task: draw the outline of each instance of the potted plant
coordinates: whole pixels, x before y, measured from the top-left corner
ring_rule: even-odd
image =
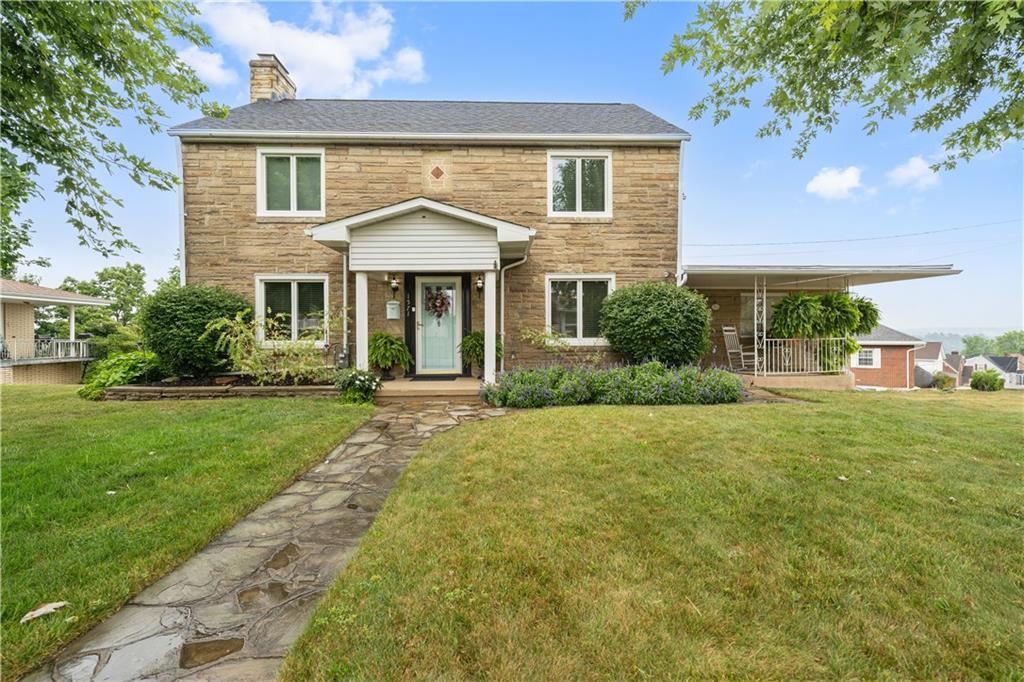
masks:
[[[466,335],[462,340],[459,346],[463,362],[471,366],[475,364],[479,366],[481,370],[481,378],[485,359],[485,341],[483,331],[477,331]],[[496,343],[495,352],[496,358],[502,357],[503,353],[503,347],[501,337],[495,339]]]
[[[370,365],[381,370],[381,380],[391,380],[395,378],[391,373],[392,368],[397,364],[407,372],[411,366],[413,359],[403,339],[395,335],[384,332],[374,332],[368,340],[368,360]]]

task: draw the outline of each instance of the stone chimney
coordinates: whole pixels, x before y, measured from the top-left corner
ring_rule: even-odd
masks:
[[[260,53],[257,57],[249,62],[250,72],[250,90],[251,102],[262,100],[278,101],[284,99],[294,99],[296,95],[296,86],[289,76],[287,70],[274,54]]]

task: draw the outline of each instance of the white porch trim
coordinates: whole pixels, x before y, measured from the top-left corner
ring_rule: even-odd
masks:
[[[496,347],[496,272],[487,270],[484,281],[484,332],[485,346],[484,379],[485,383],[494,383],[496,371],[495,365]]]
[[[356,368],[362,370],[369,370],[368,356],[368,281],[366,272],[355,272],[356,321]]]

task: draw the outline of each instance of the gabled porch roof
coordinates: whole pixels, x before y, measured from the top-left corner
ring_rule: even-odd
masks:
[[[776,289],[832,290],[879,283],[954,275],[962,272],[951,265],[842,266],[806,265],[787,266],[759,265],[685,265],[684,270],[686,286],[698,289],[749,289],[755,277],[763,279],[765,288]]]
[[[424,210],[472,225],[493,229],[502,260],[524,258],[528,252],[536,233],[533,229],[421,196],[397,203],[325,223],[305,230],[306,234],[318,242],[337,250],[348,249],[352,241],[352,231],[413,212]]]

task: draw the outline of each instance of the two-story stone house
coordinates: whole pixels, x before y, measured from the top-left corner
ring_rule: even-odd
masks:
[[[684,283],[680,205],[683,149],[690,136],[682,129],[633,104],[345,100],[302,100],[281,61],[272,55],[260,55],[250,63],[251,104],[233,109],[225,119],[203,118],[170,129],[179,140],[182,177],[181,265],[184,282],[222,285],[251,298],[258,318],[269,312],[284,321],[279,336],[292,339],[309,338],[352,346],[355,366],[368,366],[368,335],[381,329],[403,336],[415,358],[415,375],[464,374],[459,344],[467,332],[483,330],[488,349],[504,339],[504,358],[487,353],[486,381],[502,367],[544,362],[544,352],[522,340],[523,330],[549,330],[582,347],[602,347],[598,324],[601,301],[615,288],[651,279]],[[705,270],[694,273],[721,297],[729,314],[740,315],[742,295],[759,271]],[[920,268],[900,274],[871,272],[790,273],[777,279],[793,290],[805,279],[816,288],[845,285],[863,275],[874,281],[949,273]]]

